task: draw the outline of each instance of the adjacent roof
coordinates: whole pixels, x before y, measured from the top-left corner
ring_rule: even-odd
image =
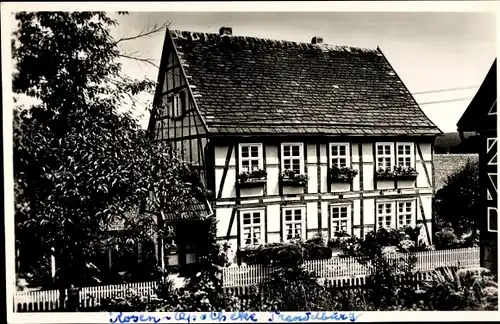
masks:
[[[479,131],[488,128],[492,128],[496,129],[496,115],[495,118],[490,118],[486,119],[486,116],[491,113],[496,114],[497,107],[497,85],[496,57],[493,63],[478,91],[457,124],[459,131]]]
[[[211,215],[212,213],[209,206],[209,202],[204,203],[197,198],[192,198],[191,203],[187,203],[175,213],[163,213],[163,220],[168,223],[180,221],[193,220],[200,220]],[[135,217],[139,214],[139,209],[126,212],[120,217],[116,217],[113,221],[108,224],[106,228],[109,231],[119,231],[125,229],[125,225],[126,219]],[[146,212],[153,217],[156,217],[154,213],[149,213],[146,206]]]
[[[425,115],[379,49],[372,49],[281,41],[251,37],[235,36],[178,31],[169,31],[189,82],[197,95],[196,102],[210,132],[226,134],[274,134],[363,135],[436,135],[442,133]]]
[[[479,154],[434,154],[433,164],[434,166],[434,188],[436,192],[444,186],[449,176],[456,172],[466,165],[468,161],[473,162],[477,162],[479,158]]]

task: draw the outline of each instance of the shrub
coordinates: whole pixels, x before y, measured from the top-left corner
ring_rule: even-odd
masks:
[[[493,281],[489,270],[483,268],[475,269],[442,268],[433,271],[431,280],[424,283],[425,296],[433,310],[498,310],[498,292],[497,284]]]

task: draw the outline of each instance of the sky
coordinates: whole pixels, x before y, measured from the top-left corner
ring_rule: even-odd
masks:
[[[321,36],[326,44],[356,46],[370,48],[380,48],[428,117],[444,132],[456,132],[456,123],[467,107],[493,62],[496,54],[496,22],[494,13],[452,12],[249,12],[132,12],[125,16],[109,13],[120,24],[112,30],[113,37],[118,38],[136,35],[156,24],[161,25],[168,22],[171,29],[216,33],[222,25],[232,27],[233,35],[258,37],[303,42],[310,42],[312,37]],[[159,64],[165,31],[147,37],[121,43],[124,52],[151,59]],[[131,77],[157,80],[158,69],[151,65],[123,59],[123,71]],[[139,111],[145,115],[141,118],[141,124],[145,127],[150,116],[144,111]],[[141,101],[146,102],[153,98],[141,97]],[[439,91],[444,89],[456,89],[449,91]],[[420,93],[438,90],[432,93]]]

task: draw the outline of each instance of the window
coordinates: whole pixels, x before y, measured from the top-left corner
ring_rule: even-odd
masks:
[[[305,239],[304,226],[305,228],[305,208],[301,207],[292,207],[283,209],[284,219],[283,223],[284,225],[284,234],[283,236],[285,241],[293,239]]]
[[[186,96],[185,92],[178,92],[180,93],[175,93],[171,95],[167,98],[169,112],[169,116],[173,118],[179,117],[183,115],[186,109]]]
[[[488,215],[487,214],[488,219],[487,224],[487,230],[490,232],[498,232],[498,217],[497,208],[492,207],[488,207],[487,211]]]
[[[393,223],[393,203],[391,202],[384,202],[382,203],[378,203],[377,206],[377,227],[380,228],[384,228],[388,229],[392,227]]]
[[[240,158],[240,172],[251,172],[258,169],[263,169],[263,163],[262,144],[239,144]]]
[[[349,166],[350,163],[349,158],[349,144],[343,144],[331,143],[330,146],[330,167],[344,167]]]
[[[412,226],[413,224],[414,208],[413,209],[414,203],[415,202],[411,201],[398,201],[397,204],[397,214],[398,228],[401,228],[405,226]]]
[[[376,167],[377,169],[381,169],[392,168],[393,166],[393,160],[392,162],[393,154],[393,143],[377,143],[376,146]]]
[[[243,246],[254,245],[258,245],[263,243],[263,226],[264,222],[263,220],[264,210],[247,210],[240,212],[241,220],[241,231],[242,229],[241,244]]]
[[[283,143],[281,147],[282,151],[281,156],[282,154],[282,164],[283,170],[291,170],[295,172],[300,174],[304,173],[303,149],[303,143]]]
[[[414,152],[413,143],[397,143],[397,158],[396,156],[397,164],[398,166],[409,167],[413,167],[414,163]]]
[[[344,231],[348,233],[350,232],[350,205],[331,205],[330,209],[331,215],[331,238],[338,232]]]

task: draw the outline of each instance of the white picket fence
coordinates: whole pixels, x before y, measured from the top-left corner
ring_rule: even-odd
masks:
[[[479,248],[470,248],[420,252],[416,253],[417,260],[415,270],[420,271],[429,271],[439,267],[448,266],[471,267],[476,267],[480,266],[480,255]],[[369,267],[361,264],[354,258],[350,258],[332,257],[334,258],[323,260],[313,260],[304,262],[305,269],[315,272],[318,278],[330,279],[364,277],[369,274]],[[243,287],[257,284],[263,281],[269,274],[269,269],[261,265],[244,265],[242,266],[231,266],[223,269],[222,277],[224,287]]]
[[[417,258],[416,270],[427,271],[443,266],[478,267],[480,258],[479,248],[469,248],[467,249],[460,249],[420,252],[416,254]],[[79,297],[80,307],[87,308],[99,304],[103,298],[122,297],[131,289],[141,296],[149,296],[153,294],[159,282],[142,282],[136,283],[88,287],[80,288]],[[325,260],[315,260],[305,262],[305,269],[316,272],[319,278],[330,279],[355,278],[364,277],[369,274],[367,267],[359,263],[353,258],[346,258],[335,257]],[[59,290],[46,290],[44,291],[32,291],[16,292],[14,299],[14,311],[18,312],[27,311],[53,311],[59,309]],[[259,265],[249,266],[232,266],[223,269],[222,276],[224,287],[231,289],[231,287],[245,287],[259,283],[269,275],[269,269]]]
[[[79,299],[80,307],[85,308],[94,306],[99,304],[102,299],[117,297],[124,297],[129,290],[134,290],[139,296],[149,296],[153,294],[159,282],[143,282],[112,285],[85,287],[80,288],[79,295]],[[51,311],[59,309],[59,290],[43,290],[37,291],[16,292],[14,299],[14,311],[18,312],[27,311]],[[65,295],[68,296],[68,290]],[[66,307],[67,298],[65,304]]]

